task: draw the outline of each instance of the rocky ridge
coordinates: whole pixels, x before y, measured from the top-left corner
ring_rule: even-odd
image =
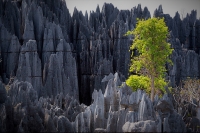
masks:
[[[116,131],[148,131],[144,128],[134,129],[139,125],[143,127],[151,126],[150,131],[161,131],[159,121],[164,124],[166,131],[174,131],[174,125],[170,125],[167,121],[173,121],[175,117],[180,120],[178,127],[184,127],[179,115],[174,111],[169,111],[169,116],[156,115],[156,111],[153,106],[157,105],[149,101],[147,95],[143,92],[132,93],[126,85],[120,89],[121,83],[128,75],[130,56],[129,48],[134,38],[131,36],[123,36],[127,31],[132,29],[136,26],[137,18],[149,19],[151,16],[146,6],[143,10],[140,4],[130,10],[119,10],[111,4],[105,3],[101,11],[98,5],[95,11],[90,12],[89,18],[87,11],[84,16],[83,13],[75,8],[74,12],[71,16],[64,0],[6,0],[4,1],[0,0],[0,41],[1,59],[0,66],[1,84],[0,95],[2,96],[0,100],[1,104],[0,107],[2,111],[1,117],[0,128],[3,131],[14,131],[27,132],[38,131],[38,129],[30,129],[32,124],[36,122],[42,131],[67,131],[68,127],[72,131],[97,131],[102,132]],[[200,20],[196,18],[196,11],[193,11],[181,20],[178,11],[173,18],[163,12],[161,5],[154,11],[154,16],[159,17],[164,17],[170,32],[170,37],[168,40],[174,49],[172,56],[173,66],[168,65],[167,77],[173,87],[179,85],[180,81],[187,77],[200,77],[200,72],[199,68],[200,63],[199,56],[200,38]],[[4,88],[4,84],[9,85],[8,96]],[[13,76],[15,82],[9,82]],[[134,99],[127,99],[130,95]],[[116,71],[118,74],[113,75]],[[29,99],[25,99],[30,95]],[[115,123],[118,119],[119,123]],[[30,104],[24,103],[25,101]],[[134,97],[140,97],[139,99]],[[79,103],[85,103],[80,105]]]
[[[24,76],[28,76],[32,78],[29,82],[33,83],[34,89],[37,81],[37,91],[40,96],[47,96],[45,86],[49,86],[45,82],[50,80],[54,80],[49,73],[50,65],[58,55],[60,64],[57,61],[54,70],[61,72],[57,72],[59,81],[56,81],[61,87],[57,85],[50,85],[60,88],[68,93],[72,93],[82,103],[89,105],[92,99],[92,93],[95,89],[105,91],[106,84],[101,83],[102,78],[110,73],[118,72],[119,74],[124,76],[123,81],[127,78],[130,60],[130,56],[129,47],[132,41],[133,36],[123,36],[128,30],[132,30],[136,25],[136,18],[142,18],[147,19],[151,17],[147,7],[142,8],[140,4],[130,10],[119,10],[111,4],[105,3],[101,11],[98,5],[95,12],[90,12],[89,18],[87,11],[84,16],[83,13],[75,8],[72,16],[68,10],[65,1],[61,0],[53,0],[50,2],[46,0],[31,0],[13,1],[7,0],[0,2],[1,10],[0,10],[1,56],[2,60],[1,65],[1,73],[2,81],[7,84],[11,76],[16,76],[20,79],[18,71],[22,71],[21,64],[23,50],[23,46],[31,40],[35,40],[36,45],[35,50],[35,54],[32,58],[36,59],[38,68],[32,68],[37,73]],[[200,30],[199,26],[200,22],[196,17],[196,11],[193,11],[181,20],[178,11],[173,18],[168,15],[163,13],[162,6],[160,6],[154,11],[154,16],[159,17],[164,17],[170,32],[171,30],[169,41],[174,49],[172,57],[174,65],[168,67],[168,79],[173,87],[179,85],[180,80],[186,77],[199,77],[199,62]],[[66,87],[71,89],[67,90],[63,88],[60,82],[68,79]],[[49,91],[48,96],[52,95]],[[64,72],[64,75],[58,74]],[[50,55],[57,54],[54,56]],[[39,92],[41,90],[44,92]]]
[[[186,128],[181,116],[173,109],[172,102],[167,93],[161,99],[156,96],[153,104],[147,94],[141,90],[134,92],[124,83],[119,87],[121,83],[118,73],[116,73],[109,79],[107,79],[108,83],[104,94],[100,89],[99,91],[95,90],[92,94],[93,101],[91,105],[87,106],[83,104],[80,105],[79,102],[68,94],[66,96],[62,93],[55,95],[55,97],[46,97],[48,98],[39,97],[37,92],[29,82],[15,80],[9,89],[6,102],[0,106],[1,112],[0,118],[1,118],[0,128],[2,132],[42,132],[107,132],[127,132],[132,131],[142,132],[140,131],[149,132],[161,132],[163,127],[164,131],[175,132],[185,132]],[[1,90],[5,89],[1,82]]]

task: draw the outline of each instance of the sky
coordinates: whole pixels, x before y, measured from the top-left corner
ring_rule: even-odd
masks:
[[[187,13],[191,14],[191,10],[197,10],[197,18],[200,19],[200,0],[66,0],[66,4],[68,8],[71,15],[73,14],[74,8],[75,7],[84,14],[87,9],[88,15],[91,10],[96,11],[96,8],[98,4],[101,10],[104,3],[111,3],[120,10],[132,10],[130,9],[140,4],[143,10],[145,6],[148,7],[152,17],[156,7],[157,9],[159,5],[162,5],[163,11],[166,14],[170,14],[171,17],[174,17],[175,13],[178,11],[181,17],[185,17]]]

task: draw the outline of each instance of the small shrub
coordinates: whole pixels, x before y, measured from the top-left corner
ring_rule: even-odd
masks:
[[[137,89],[141,89],[146,91],[149,95],[151,92],[150,83],[150,79],[148,77],[139,75],[132,75],[126,80],[126,84],[131,87],[133,91],[136,91]],[[162,96],[162,94],[166,92],[164,86],[168,85],[167,84],[164,80],[163,78],[158,78],[160,79],[156,79],[155,82],[155,87],[158,88],[160,88],[156,90],[156,94],[160,95],[158,96]]]

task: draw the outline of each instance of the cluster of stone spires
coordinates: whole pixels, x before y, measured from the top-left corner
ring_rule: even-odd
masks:
[[[68,94],[66,96],[62,93],[58,94],[53,97],[39,97],[37,92],[29,82],[15,80],[11,85],[6,98],[5,96],[0,99],[1,104],[0,105],[1,112],[0,117],[0,131],[3,132],[135,132],[159,132],[163,131],[170,132],[185,132],[186,128],[181,116],[176,111],[173,107],[172,99],[169,93],[160,98],[156,95],[153,103],[144,91],[140,90],[133,92],[126,84],[121,82],[118,73],[110,74],[102,79],[107,85],[104,95],[101,90],[94,90],[92,97],[93,101],[91,105],[87,106],[83,104],[79,104],[79,102]],[[4,86],[1,82],[0,87],[0,91],[6,93]]]
[[[79,102],[91,106],[92,95],[95,89],[105,94],[106,87],[108,82],[102,82],[103,78],[111,73],[118,72],[122,81],[128,77],[128,73],[130,60],[130,55],[129,48],[132,42],[133,36],[123,36],[129,30],[133,30],[136,25],[137,18],[149,19],[151,16],[146,6],[143,10],[140,5],[129,10],[119,10],[111,4],[105,3],[101,11],[98,6],[95,12],[91,12],[89,18],[87,12],[83,15],[81,11],[78,11],[75,7],[73,15],[71,16],[64,0],[9,0],[0,0],[0,47],[1,53],[0,72],[2,84],[13,86],[17,89],[28,88],[32,91],[25,92],[26,95],[34,92],[36,101],[35,105],[39,104],[38,99],[44,99],[44,103],[49,100],[49,104],[61,108],[56,102],[54,105],[55,97],[59,96],[64,98],[67,94],[75,100],[65,108],[72,107],[74,103],[80,111],[75,111],[74,121],[78,114],[85,111],[85,107],[78,104]],[[200,37],[200,21],[196,17],[196,11],[193,11],[181,20],[178,11],[173,19],[170,15],[163,13],[162,6],[159,6],[154,13],[154,17],[164,17],[170,32],[170,36],[169,41],[174,49],[172,56],[173,66],[167,66],[167,70],[168,79],[173,87],[180,84],[178,83],[186,77],[200,77],[200,61],[199,57]],[[11,110],[20,108],[18,112],[28,105],[23,106],[20,100],[16,103],[12,103],[12,98],[19,93],[10,92],[5,105],[1,105],[2,109],[8,114],[6,118],[2,118],[2,121],[13,121],[15,113],[20,113]],[[2,129],[9,130],[9,126],[13,130],[19,127],[25,131],[29,130],[20,127],[22,117],[17,124],[10,125],[5,122]],[[41,107],[42,112],[40,117],[43,124],[47,114],[53,115],[47,119],[54,119],[54,114],[48,113],[44,113],[45,109],[50,110],[54,107]],[[62,119],[72,120],[66,115],[59,113],[58,117],[62,114]],[[14,76],[14,84],[8,81]],[[5,101],[4,94],[2,90],[2,101]],[[94,127],[106,129],[105,124],[103,127]],[[20,93],[19,99],[24,99]],[[62,107],[61,111],[66,112]],[[58,132],[59,127],[55,128]],[[45,126],[43,130],[47,130]]]

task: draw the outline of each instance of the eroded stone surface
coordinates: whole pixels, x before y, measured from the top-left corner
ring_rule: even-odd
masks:
[[[1,52],[0,73],[2,82],[1,93],[2,97],[0,107],[2,111],[0,118],[0,131],[38,132],[40,131],[44,132],[53,131],[57,132],[64,131],[78,131],[82,132],[91,131],[113,132],[117,131],[121,132],[123,125],[134,125],[130,128],[127,126],[125,130],[154,131],[154,129],[161,130],[160,125],[163,121],[166,131],[185,131],[184,125],[180,116],[173,110],[173,106],[170,102],[170,98],[165,95],[162,99],[156,98],[153,104],[147,95],[142,91],[132,92],[126,84],[122,83],[128,76],[128,72],[130,60],[130,53],[129,49],[134,36],[123,36],[128,30],[132,30],[136,27],[137,18],[142,18],[147,19],[151,17],[147,7],[142,8],[140,4],[130,10],[118,10],[114,5],[105,3],[101,11],[97,5],[96,12],[92,11],[89,16],[87,11],[84,16],[82,12],[75,8],[74,12],[71,16],[64,0],[27,0],[9,1],[0,1],[0,48]],[[159,17],[164,17],[170,32],[170,37],[168,40],[174,49],[172,56],[173,66],[167,64],[168,71],[167,72],[170,83],[174,87],[179,84],[181,80],[187,77],[199,77],[199,65],[200,27],[198,26],[200,22],[196,17],[196,11],[193,11],[181,20],[178,11],[173,18],[163,12],[162,6],[160,6],[154,11],[154,16]],[[7,100],[3,83],[11,86]],[[13,83],[8,81],[15,76]],[[134,126],[139,123],[140,130]],[[176,119],[177,123],[173,123]]]

